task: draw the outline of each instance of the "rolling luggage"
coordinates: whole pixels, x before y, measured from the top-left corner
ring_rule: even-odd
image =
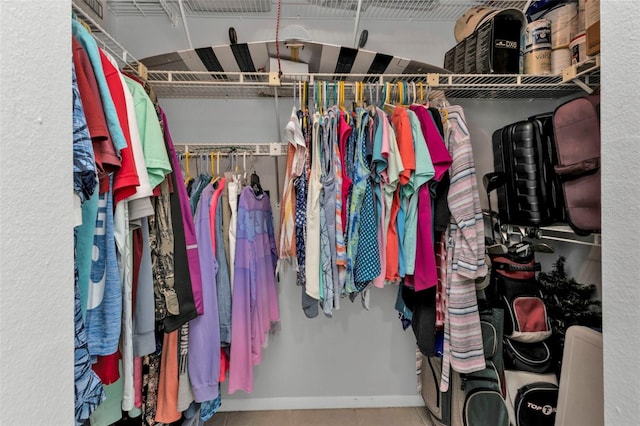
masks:
[[[502,223],[526,226],[543,226],[565,221],[564,206],[561,184],[554,171],[554,166],[557,162],[555,151],[552,114],[546,113],[509,125],[494,132],[492,139],[495,172],[504,174],[504,184],[497,189],[499,217]]]
[[[599,93],[585,97],[574,99],[558,107],[553,116],[553,125],[558,162],[555,171],[561,180],[566,206],[568,223],[577,235],[587,235],[592,232],[599,232],[601,223],[600,148]]]

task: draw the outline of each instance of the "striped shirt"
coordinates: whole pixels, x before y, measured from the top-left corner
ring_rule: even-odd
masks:
[[[447,272],[445,300],[446,311],[444,327],[443,367],[440,387],[442,392],[448,390],[449,382],[449,367],[461,373],[471,373],[485,368],[485,363],[474,279],[487,274],[484,253],[484,226],[479,199],[470,135],[466,125],[462,108],[458,106],[450,106],[448,110],[448,119],[445,124],[445,140],[453,160],[450,171],[451,181],[448,196],[448,203],[451,214],[450,222],[447,231]]]

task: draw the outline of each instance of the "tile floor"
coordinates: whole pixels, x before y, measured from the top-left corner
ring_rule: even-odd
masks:
[[[305,410],[257,411],[235,412],[220,412],[204,425],[209,426],[431,426],[432,424],[427,418],[426,408],[422,407],[404,407],[402,408],[383,408],[349,409]]]

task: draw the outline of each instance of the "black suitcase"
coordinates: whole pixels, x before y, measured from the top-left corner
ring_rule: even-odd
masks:
[[[564,204],[561,184],[553,168],[557,161],[553,136],[552,113],[538,115],[507,126],[494,132],[492,139],[495,171],[504,174],[505,184],[497,188],[499,217],[502,223],[525,226],[543,226],[565,221]]]

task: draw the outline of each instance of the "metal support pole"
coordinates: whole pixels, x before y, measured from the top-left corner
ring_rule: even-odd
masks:
[[[193,47],[188,27],[184,10],[183,1],[184,0],[179,0],[179,7],[181,15],[183,25],[186,37],[187,37],[188,44],[190,49],[193,49]]]
[[[354,48],[358,48],[358,31],[360,19],[362,4],[362,0],[358,0],[356,15],[355,19],[354,34],[354,40],[353,44]]]
[[[276,125],[278,134],[278,140],[281,144],[282,142],[281,127],[279,109],[279,105],[278,88],[274,86],[274,93]],[[280,192],[279,163],[279,156],[274,156],[275,167],[276,181],[276,202],[279,207],[280,201]]]

